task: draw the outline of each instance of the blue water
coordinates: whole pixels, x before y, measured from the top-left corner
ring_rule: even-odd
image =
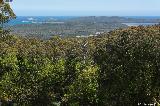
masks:
[[[140,26],[141,25],[146,26],[155,25],[159,23],[121,23],[126,25],[129,26]]]
[[[143,19],[160,19],[160,16],[125,16],[123,17],[130,18]]]
[[[69,19],[75,18],[77,16],[18,16],[16,19],[12,20],[8,23],[8,25],[12,25],[25,24],[30,24],[35,23],[38,22],[36,23],[43,22],[54,22],[52,21],[57,22],[62,22]]]
[[[18,16],[17,18],[9,22],[7,25],[13,25],[26,24],[30,24],[38,22],[37,23],[47,22],[47,23],[55,21],[53,22],[62,22],[69,19],[76,18],[78,17],[76,16]],[[144,19],[160,19],[160,16],[124,16],[122,17],[129,18]]]

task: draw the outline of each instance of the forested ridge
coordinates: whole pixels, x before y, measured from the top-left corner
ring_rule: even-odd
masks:
[[[110,32],[96,37],[80,38],[66,38],[55,36],[48,40],[44,40],[32,38],[19,37],[15,35],[6,34],[1,30],[0,45],[0,99],[3,103],[5,105],[12,103],[19,106],[59,106],[57,105],[66,106],[137,106],[140,102],[142,106],[145,104],[158,103],[160,99],[160,69],[160,26],[152,26],[144,27],[142,26],[116,30]]]

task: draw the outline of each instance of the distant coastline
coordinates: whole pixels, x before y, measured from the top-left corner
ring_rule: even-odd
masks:
[[[142,25],[142,26],[155,25],[160,23],[121,23],[126,25],[129,26],[138,26]]]
[[[75,16],[56,16],[58,17],[52,16],[24,16],[26,17],[20,16],[22,17],[18,17],[14,20],[8,23],[7,28],[11,28],[10,29],[12,33],[13,34],[27,36],[32,36],[40,38],[47,39],[54,35],[63,36],[73,36],[78,37],[96,36],[103,33],[106,33],[113,30],[117,29],[126,28],[132,26],[137,26],[141,25],[145,26],[154,25],[160,23],[160,17],[157,16],[153,17],[154,16],[148,17],[139,17],[138,19],[138,16],[129,17],[109,16],[83,16],[79,17]]]
[[[17,18],[16,19],[9,22],[8,25],[14,25],[25,24],[29,24],[40,23],[38,24],[47,23],[51,23],[53,24],[58,22],[59,23],[64,23],[62,22],[70,19],[73,19],[83,17],[94,17],[92,16],[17,16]],[[97,17],[113,17],[113,18],[117,17],[129,19],[142,19],[140,20],[144,19],[147,19],[160,20],[160,16],[94,16]],[[146,22],[149,23],[156,23],[154,22]],[[138,23],[136,22],[130,22],[133,23]],[[142,23],[147,23],[145,22],[139,22]],[[123,23],[127,23],[129,22],[125,22]]]

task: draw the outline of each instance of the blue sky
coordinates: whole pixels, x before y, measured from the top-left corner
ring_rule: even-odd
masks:
[[[11,5],[17,16],[160,16],[160,0],[13,0],[13,1],[11,4]]]

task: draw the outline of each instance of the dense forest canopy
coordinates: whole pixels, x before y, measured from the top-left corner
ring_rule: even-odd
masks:
[[[33,38],[28,38],[18,37],[14,35],[9,35],[0,38],[0,98],[3,103],[7,103],[9,101],[20,106],[24,105],[27,106],[52,106],[56,105],[69,106],[123,106],[129,105],[134,106],[140,103],[144,104],[158,103],[160,99],[159,93],[160,93],[160,81],[159,77],[160,61],[160,47],[160,26],[150,26],[146,27],[140,26],[138,27],[132,27],[125,29],[113,31],[96,37],[80,38],[63,38],[56,36],[48,40],[41,40]]]

